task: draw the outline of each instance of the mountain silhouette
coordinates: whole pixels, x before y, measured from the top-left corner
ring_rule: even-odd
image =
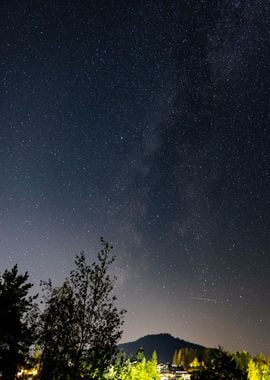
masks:
[[[142,337],[135,341],[121,344],[117,345],[119,350],[125,352],[128,357],[134,358],[138,349],[143,348],[145,356],[149,360],[151,357],[153,352],[156,351],[157,353],[159,363],[160,362],[172,362],[174,351],[183,348],[190,348],[199,350],[203,350],[205,347],[194,343],[188,342],[179,338],[176,338],[169,334],[165,333],[160,333],[162,334],[148,335]]]

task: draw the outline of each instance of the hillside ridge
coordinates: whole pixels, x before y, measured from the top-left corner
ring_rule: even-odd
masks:
[[[146,358],[149,359],[151,358],[153,352],[157,351],[158,361],[163,362],[171,362],[172,360],[174,351],[183,348],[190,348],[199,350],[203,350],[205,347],[199,344],[194,343],[186,341],[177,337],[175,337],[168,333],[161,333],[157,334],[150,334],[137,339],[137,340],[130,342],[118,344],[118,350],[125,352],[128,357],[134,358],[138,349],[143,348]]]

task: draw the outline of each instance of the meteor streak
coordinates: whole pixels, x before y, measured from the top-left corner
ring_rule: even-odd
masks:
[[[189,297],[189,298],[194,300],[203,302],[204,303],[212,303],[216,304],[218,302],[214,299],[201,297]]]

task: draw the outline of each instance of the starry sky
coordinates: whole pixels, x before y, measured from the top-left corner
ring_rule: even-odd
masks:
[[[270,155],[269,108],[270,10],[268,1],[258,0],[135,0],[50,1],[32,0],[13,1],[2,0],[0,16],[1,95],[0,108],[0,272],[18,263],[20,272],[27,270],[37,289],[40,280],[51,278],[55,285],[59,284],[73,267],[75,255],[85,249],[90,262],[94,260],[101,236],[113,243],[117,258],[113,272],[118,276],[115,288],[119,305],[127,310],[122,341],[129,341],[150,333],[168,332],[178,337],[208,346],[221,345],[230,350],[248,350],[254,354],[260,351],[270,356],[270,257]]]

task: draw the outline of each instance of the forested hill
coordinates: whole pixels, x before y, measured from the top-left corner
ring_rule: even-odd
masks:
[[[149,359],[154,351],[158,352],[157,353],[159,362],[171,362],[173,357],[174,351],[183,348],[190,348],[199,350],[204,348],[203,346],[196,344],[174,337],[169,334],[162,333],[164,334],[148,335],[143,337],[133,342],[130,342],[118,345],[118,349],[125,352],[131,358],[135,356],[138,349],[143,347],[146,358]]]

